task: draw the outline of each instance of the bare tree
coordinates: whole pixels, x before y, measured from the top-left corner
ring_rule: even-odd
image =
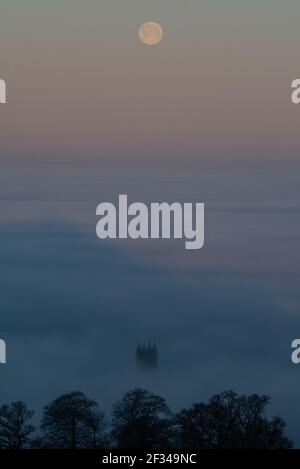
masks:
[[[104,415],[98,411],[98,406],[96,402],[88,398],[81,392],[74,392],[60,396],[44,408],[41,428],[43,433],[44,445],[51,448],[88,448],[101,446],[101,438],[105,439],[104,428],[105,424]]]
[[[278,417],[269,420],[265,414],[265,410],[270,401],[270,397],[255,394],[248,396],[240,396],[230,391],[212,397],[208,404],[195,404],[189,409],[182,410],[175,418],[175,440],[178,447],[193,448],[232,448],[241,449],[245,448],[262,449],[283,449],[292,447],[292,442],[284,435],[285,425],[282,419]]]
[[[169,447],[169,430],[171,413],[164,399],[145,390],[139,389],[126,393],[120,401],[116,403],[113,409],[112,432],[112,436],[118,448],[140,448],[147,449]]]
[[[29,422],[33,416],[34,412],[28,409],[26,403],[19,401],[9,404],[11,405],[3,405],[0,409],[0,448],[19,449],[25,448],[29,443],[29,435],[34,432],[35,428]]]

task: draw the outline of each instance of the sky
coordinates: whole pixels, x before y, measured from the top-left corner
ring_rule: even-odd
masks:
[[[0,107],[0,336],[8,343],[8,365],[0,368],[0,404],[19,399],[27,401],[39,413],[43,405],[62,393],[78,389],[97,400],[107,414],[112,404],[126,391],[138,385],[165,396],[174,410],[208,399],[212,394],[230,389],[244,393],[264,393],[272,397],[271,413],[281,415],[288,423],[288,435],[300,444],[299,419],[297,415],[299,369],[290,363],[290,342],[298,336],[300,301],[298,283],[300,271],[299,215],[299,108],[290,102],[290,84],[300,73],[298,46],[300,5],[298,1],[179,0],[86,0],[54,0],[50,2],[11,0],[0,5],[0,77],[7,82],[7,104]],[[198,252],[185,251],[183,241],[100,241],[96,236],[96,207],[100,202],[115,201],[122,192],[132,201],[205,202],[205,247]],[[139,339],[157,340],[160,366],[155,374],[141,374],[135,367],[135,348]],[[138,40],[138,26],[149,19],[159,21],[165,29],[165,39],[152,49]]]
[[[12,0],[2,2],[0,21],[0,71],[7,83],[9,104],[1,116],[3,159],[82,160],[166,159],[172,161],[186,159],[270,159],[275,160],[296,159],[299,152],[298,125],[298,109],[290,101],[290,84],[299,74],[298,45],[298,21],[300,6],[298,1],[288,0],[284,3],[274,0],[243,2],[236,0],[188,0],[184,2],[175,0],[150,1],[122,0],[99,1],[57,0],[50,2]],[[157,47],[151,48],[143,45],[137,37],[140,24],[151,19],[159,21],[165,30],[165,40]]]

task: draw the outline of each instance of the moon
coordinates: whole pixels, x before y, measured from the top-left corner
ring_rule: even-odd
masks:
[[[164,32],[162,27],[159,23],[151,21],[152,22],[147,22],[141,25],[139,29],[139,36],[141,41],[145,44],[151,46],[156,45],[161,42],[162,38],[163,40]]]

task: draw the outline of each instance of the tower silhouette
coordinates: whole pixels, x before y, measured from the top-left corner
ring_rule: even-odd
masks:
[[[148,342],[139,343],[136,350],[136,360],[138,368],[145,370],[156,369],[158,360],[157,361],[158,356],[157,347],[155,342],[148,341]]]

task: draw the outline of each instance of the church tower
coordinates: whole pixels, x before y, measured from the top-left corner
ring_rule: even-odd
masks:
[[[147,370],[156,369],[158,364],[158,354],[157,347],[155,342],[148,341],[148,342],[139,343],[136,350],[136,360],[138,368],[143,370]]]

